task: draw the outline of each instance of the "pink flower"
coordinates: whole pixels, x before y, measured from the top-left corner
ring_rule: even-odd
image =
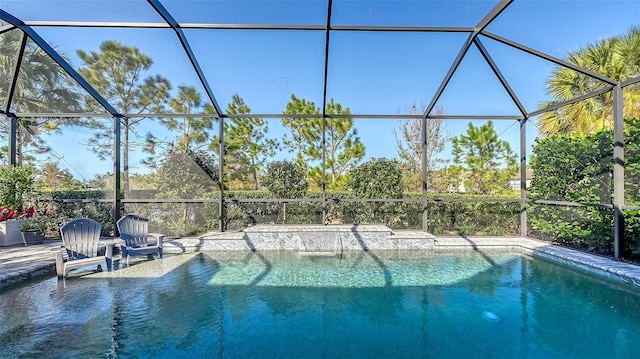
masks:
[[[16,209],[5,207],[0,207],[0,221],[4,221],[14,219],[21,219],[32,218],[35,214],[35,209],[32,205],[31,207],[24,209],[20,208]]]

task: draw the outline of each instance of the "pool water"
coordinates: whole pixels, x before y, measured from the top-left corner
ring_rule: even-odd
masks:
[[[0,357],[5,358],[182,358],[470,358],[640,358],[640,291],[634,287],[613,283],[548,262],[516,253],[469,251],[449,253],[423,251],[405,252],[368,252],[358,251],[336,256],[310,256],[287,252],[214,252],[177,256],[141,263],[109,273],[90,274],[60,282],[54,278],[30,282],[0,293]]]

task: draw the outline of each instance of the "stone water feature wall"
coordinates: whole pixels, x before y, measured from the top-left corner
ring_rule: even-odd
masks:
[[[238,232],[212,233],[201,237],[200,250],[255,250],[259,251],[276,250],[288,250],[302,252],[340,252],[344,250],[383,250],[406,249],[433,249],[435,237],[427,232],[394,233],[389,227],[382,225],[257,225]]]

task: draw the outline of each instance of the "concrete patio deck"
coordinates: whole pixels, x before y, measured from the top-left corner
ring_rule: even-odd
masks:
[[[40,276],[55,276],[55,257],[51,251],[61,245],[61,240],[45,240],[43,244],[26,246],[22,245],[16,245],[4,247],[0,247],[0,289]],[[177,254],[196,251],[197,249],[198,238],[175,238],[164,241],[164,252],[167,254]],[[117,250],[113,259],[119,259],[120,254]]]

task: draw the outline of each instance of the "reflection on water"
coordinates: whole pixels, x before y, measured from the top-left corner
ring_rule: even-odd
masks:
[[[595,279],[553,264],[506,252],[471,252],[443,253],[424,251],[371,253],[355,251],[338,256],[301,256],[288,252],[212,252],[191,256],[168,257],[161,261],[145,262],[110,273],[100,273],[67,280],[63,287],[54,279],[32,282],[0,293],[0,357],[132,357],[145,358],[168,357],[288,357],[320,358],[335,357],[493,357],[640,358],[640,291]],[[487,320],[487,311],[499,317],[499,321]]]

